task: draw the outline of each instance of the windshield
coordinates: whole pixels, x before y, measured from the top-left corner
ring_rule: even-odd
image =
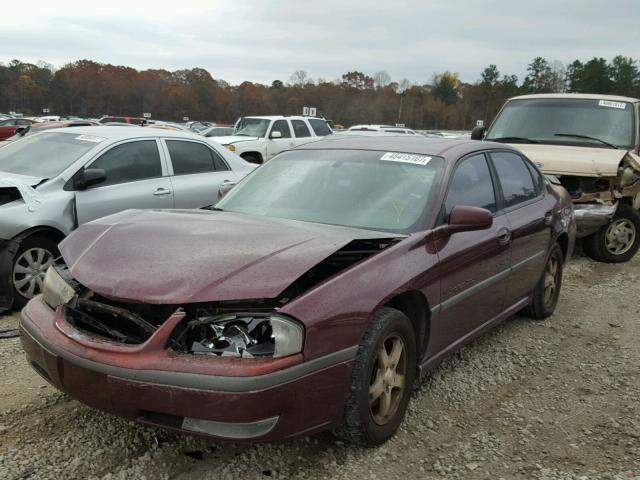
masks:
[[[58,175],[96,145],[105,139],[101,137],[68,133],[44,132],[38,135],[29,136],[18,141],[14,141],[0,149],[0,171],[10,173],[37,177],[45,179],[52,178]]]
[[[634,118],[633,105],[625,102],[614,102],[606,100],[562,99],[523,99],[509,101],[487,133],[486,140],[504,139],[514,143],[531,141],[550,144],[576,145],[608,148],[602,141],[628,149],[634,147]],[[578,135],[592,137],[591,139],[557,135]]]
[[[266,119],[253,118],[247,117],[242,117],[239,121],[235,129],[235,135],[239,135],[261,137],[265,137],[266,132],[271,120]]]
[[[442,169],[443,159],[435,157],[374,151],[342,150],[301,150],[283,153],[262,166],[249,176],[215,206],[221,209],[235,212],[392,232],[407,233],[419,230],[430,206],[430,196]]]

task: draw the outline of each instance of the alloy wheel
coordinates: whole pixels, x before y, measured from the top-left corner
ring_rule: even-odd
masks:
[[[634,223],[625,218],[621,218],[612,222],[607,229],[605,236],[605,244],[607,251],[613,255],[622,255],[631,249],[636,239],[636,229]]]
[[[14,264],[13,277],[13,284],[17,292],[26,298],[32,298],[42,291],[44,279],[47,270],[54,262],[54,257],[48,250],[41,248],[32,248],[23,252]]]
[[[552,254],[548,262],[545,270],[544,285],[544,304],[546,308],[552,305],[556,297],[559,280],[559,260],[557,256]]]
[[[397,410],[404,393],[407,364],[407,355],[403,338],[393,334],[386,338],[379,349],[372,373],[369,389],[370,412],[375,424],[384,425],[393,417]]]

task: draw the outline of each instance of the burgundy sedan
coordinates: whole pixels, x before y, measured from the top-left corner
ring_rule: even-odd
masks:
[[[22,342],[32,367],[53,385],[90,406],[147,424],[227,440],[273,441],[329,430],[357,444],[379,444],[393,435],[403,419],[415,378],[475,337],[519,311],[537,320],[552,315],[558,299],[564,263],[574,246],[575,223],[570,199],[562,187],[550,183],[523,155],[502,144],[392,136],[348,137],[323,140],[280,154],[247,177],[210,210],[131,210],[84,224],[59,245],[66,266],[50,267],[41,296],[32,299],[21,314]]]

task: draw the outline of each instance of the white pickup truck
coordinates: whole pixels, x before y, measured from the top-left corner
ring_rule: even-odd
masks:
[[[262,164],[281,152],[323,137],[333,132],[325,120],[320,118],[299,116],[252,116],[250,117],[242,117],[236,122],[234,135],[222,137],[212,137],[211,140],[218,142],[247,161],[253,163]]]

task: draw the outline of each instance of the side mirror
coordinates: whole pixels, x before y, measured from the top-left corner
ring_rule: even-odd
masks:
[[[107,178],[106,172],[102,169],[85,169],[79,177],[75,184],[76,188],[80,190],[84,190],[90,187],[104,182]]]
[[[230,183],[224,183],[219,186],[218,191],[218,195],[219,199],[223,198],[236,184],[234,183],[228,182]]]
[[[282,137],[282,133],[279,131],[272,131],[270,135],[270,138],[273,139],[277,139]]]
[[[482,126],[478,126],[473,129],[471,133],[471,139],[474,140],[482,140],[486,131],[486,127]]]
[[[488,210],[483,208],[467,206],[455,206],[450,215],[449,223],[447,226],[447,230],[450,234],[461,232],[483,230],[490,228],[493,224],[493,214]]]

